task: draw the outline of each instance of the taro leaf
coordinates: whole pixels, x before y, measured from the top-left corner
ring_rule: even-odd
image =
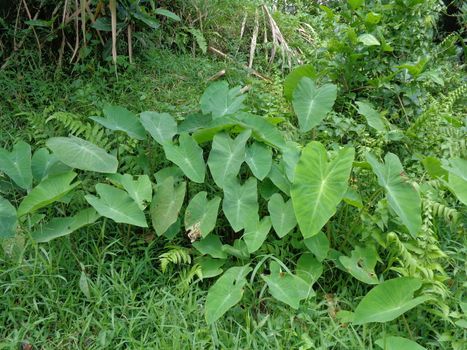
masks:
[[[426,348],[411,340],[404,338],[396,336],[387,336],[384,338],[382,338],[375,341],[376,345],[385,350],[426,350]]]
[[[196,141],[188,134],[184,133],[179,136],[179,144],[178,146],[168,143],[164,144],[163,147],[167,158],[179,167],[190,180],[199,183],[203,183],[205,176],[205,165],[203,157],[203,150],[198,145]]]
[[[257,198],[257,182],[255,178],[249,178],[242,186],[236,178],[234,179],[229,179],[226,183],[224,188],[223,211],[231,226],[234,231],[237,232],[246,227],[250,227],[259,221],[258,214],[258,210],[259,208]]]
[[[71,171],[70,167],[59,161],[57,157],[53,154],[50,154],[46,148],[38,148],[34,153],[32,157],[31,166],[33,176],[35,180],[40,181],[46,177],[50,175],[55,175],[65,173]]]
[[[245,242],[249,253],[253,253],[259,249],[262,245],[266,239],[269,232],[272,226],[270,217],[266,216],[260,221],[254,224],[250,227],[245,228],[245,232],[242,238]]]
[[[365,157],[378,178],[378,182],[385,190],[387,199],[390,206],[408,229],[411,235],[415,237],[419,231],[422,225],[421,210],[421,202],[419,193],[410,183],[406,182],[403,176],[403,168],[399,159],[395,154],[390,153],[386,154],[384,163],[380,163],[372,154],[368,153]]]
[[[296,271],[297,276],[301,278],[311,286],[312,284],[316,282],[323,272],[323,265],[310,253],[303,253],[297,262]]]
[[[466,159],[458,158],[452,158],[454,159],[450,159],[447,163],[442,165],[442,168],[455,175],[467,181],[467,161]]]
[[[147,111],[140,114],[140,118],[142,126],[146,129],[155,141],[162,145],[168,142],[172,142],[173,137],[177,134],[177,124],[174,118],[170,114],[166,113],[160,113]]]
[[[290,192],[291,184],[287,177],[285,173],[284,164],[280,164],[274,163],[271,168],[271,170],[268,176],[276,187],[282,191],[282,192],[288,196],[290,196]]]
[[[165,237],[169,240],[170,240],[174,239],[177,234],[181,231],[181,221],[180,216],[175,223],[174,223],[165,231],[164,236]]]
[[[312,252],[319,261],[323,261],[327,256],[330,248],[330,244],[329,240],[325,234],[321,231],[315,235],[309,238],[306,238],[304,241],[305,246]]]
[[[353,189],[354,188],[349,187],[343,198],[344,202],[357,208],[363,208],[363,205],[361,197],[359,193]]]
[[[304,149],[296,168],[295,177],[291,192],[293,206],[299,226],[304,238],[308,238],[317,234],[326,223],[336,212],[337,206],[346,192],[348,185],[348,181],[354,157],[354,148],[344,148],[339,151],[333,159],[329,160],[327,154],[326,150],[322,144],[312,141]]]
[[[387,128],[386,127],[385,121],[384,119],[379,112],[372,107],[371,104],[363,102],[358,101],[356,103],[358,107],[358,113],[364,116],[369,126],[373,128],[379,132],[385,132]]]
[[[0,238],[10,238],[15,236],[17,225],[17,215],[15,207],[6,199],[0,196]]]
[[[47,147],[51,149],[55,156],[63,163],[73,168],[102,173],[117,173],[118,163],[117,158],[109,154],[103,149],[87,141],[72,135],[71,137],[56,137],[48,139],[46,142]]]
[[[211,123],[212,119],[213,118],[209,115],[205,115],[201,113],[196,113],[186,116],[184,119],[178,126],[178,132],[182,133],[184,132],[188,132],[190,133],[206,127]]]
[[[316,79],[317,75],[315,70],[313,66],[309,64],[299,66],[295,68],[289,73],[285,79],[284,84],[284,95],[287,100],[292,101],[293,93],[302,77],[307,77],[312,79]]]
[[[284,166],[286,175],[289,181],[294,182],[295,169],[300,157],[301,152],[301,148],[299,144],[295,142],[291,141],[287,141],[286,147],[282,151],[282,159]]]
[[[192,198],[185,211],[185,230],[197,230],[204,239],[215,227],[216,221],[217,221],[218,211],[221,199],[220,197],[216,196],[211,200],[207,200],[207,193],[203,191],[197,194]]]
[[[364,248],[357,246],[352,251],[350,257],[345,256],[341,256],[339,259],[344,267],[352,276],[361,281],[368,284],[378,284],[379,281],[375,273],[374,268],[376,265],[378,258],[377,252],[374,246],[370,245]]]
[[[104,117],[93,116],[89,118],[93,120],[107,128],[111,130],[118,131],[122,131],[126,133],[131,137],[135,139],[142,140],[146,139],[146,134],[144,129],[136,115],[125,108],[118,106],[106,106],[103,110]]]
[[[409,310],[431,298],[430,296],[425,295],[414,298],[413,293],[422,287],[422,282],[418,279],[407,277],[401,277],[388,280],[374,287],[360,302],[355,310],[353,324],[359,325],[371,322],[387,322],[393,320]]]
[[[133,200],[137,203],[138,207],[143,211],[152,200],[152,185],[148,175],[137,175],[135,181],[133,175],[127,174],[122,175],[120,174],[113,174],[108,177],[113,180],[122,186]]]
[[[467,181],[463,178],[454,174],[455,173],[450,173],[449,176],[448,181],[448,185],[450,189],[459,200],[460,201],[465,205],[467,205]]]
[[[271,275],[262,275],[263,280],[268,284],[269,291],[274,298],[289,305],[294,309],[298,309],[300,301],[307,298],[309,295],[309,285],[301,278],[292,274],[283,272],[271,267]]]
[[[366,0],[348,0],[348,2],[350,6],[353,10],[355,10],[364,5],[365,1]]]
[[[249,253],[248,248],[246,244],[243,240],[237,238],[234,242],[233,246],[226,244],[222,246],[222,250],[227,254],[241,260],[246,260],[248,259],[250,254]]]
[[[31,213],[52,203],[60,199],[66,195],[77,186],[80,182],[71,183],[77,175],[75,172],[66,173],[48,177],[31,190],[31,192],[23,199],[18,208],[18,218],[26,214]]]
[[[312,79],[304,77],[299,82],[293,94],[293,107],[298,119],[300,131],[306,132],[317,126],[332,109],[337,96],[337,86],[332,84],[326,84],[318,88]]]
[[[272,164],[272,150],[268,147],[261,143],[255,142],[248,147],[247,146],[245,158],[246,162],[251,170],[253,174],[257,179],[262,180],[267,176],[270,171]]]
[[[211,152],[209,153],[208,165],[215,183],[221,188],[223,188],[226,180],[236,177],[245,158],[245,146],[251,134],[251,130],[248,130],[238,135],[233,141],[227,133],[220,133],[214,136]]]
[[[297,224],[291,199],[285,203],[280,193],[275,193],[277,194],[272,195],[268,203],[268,210],[270,214],[271,219],[273,228],[277,235],[281,238],[288,234],[288,233],[294,229]]]
[[[448,175],[448,171],[443,168],[439,159],[435,157],[425,157],[422,161],[422,163],[429,176],[433,179],[442,178],[447,179]]]
[[[206,300],[205,309],[205,316],[208,324],[212,324],[227,312],[231,308],[237,304],[242,299],[243,293],[243,288],[247,282],[246,277],[251,270],[249,265],[238,267],[232,267],[226,271],[224,273],[214,284],[209,290]]]
[[[148,227],[144,213],[138,206],[136,202],[124,191],[106,184],[99,183],[95,186],[96,191],[100,198],[92,195],[86,195],[85,198],[88,203],[95,208],[98,213],[102,216],[109,218],[118,223],[124,223],[141,227]]]
[[[203,143],[213,140],[214,136],[221,132],[230,129],[238,124],[236,122],[232,117],[222,117],[210,121],[205,127],[197,130],[193,134],[193,138],[199,143]]]
[[[201,268],[202,273],[202,277],[203,279],[208,278],[212,278],[218,276],[224,271],[220,268],[225,264],[226,260],[219,259],[215,259],[211,257],[207,256],[202,256],[196,260],[196,262]]]
[[[183,182],[176,186],[175,185],[173,177],[168,177],[161,183],[157,185],[154,197],[151,204],[150,212],[153,226],[157,235],[160,236],[164,234],[169,228],[173,224],[177,221],[179,213],[184,201],[186,190],[186,182]]]
[[[53,239],[67,235],[80,228],[89,224],[93,223],[100,217],[98,213],[92,208],[82,210],[72,217],[60,218],[53,218],[47,223],[43,225],[32,233],[32,238],[37,242],[48,242]]]
[[[371,34],[366,33],[360,35],[357,40],[366,46],[379,46],[380,44],[380,42]]]
[[[241,87],[235,87],[230,90],[227,81],[220,81],[210,84],[205,91],[200,100],[201,109],[204,114],[212,113],[213,119],[232,114],[240,110],[244,107],[243,102],[246,96],[241,94]]]
[[[281,132],[280,132],[278,128],[266,119],[262,117],[249,113],[239,113],[235,115],[234,119],[237,125],[243,128],[252,130],[252,136],[259,141],[261,141],[278,149],[285,147],[285,142]]]
[[[171,166],[164,168],[155,173],[154,178],[155,176],[157,184],[162,183],[165,179],[169,177],[173,177],[175,182],[182,180],[184,175],[180,168],[177,166]]]
[[[0,147],[0,171],[5,173],[9,177],[20,187],[26,190],[30,189],[32,186],[32,182],[33,178],[31,170],[31,149],[30,145],[22,141],[20,141],[13,146],[13,150],[10,152]]]
[[[202,255],[207,254],[214,258],[223,259],[227,257],[226,253],[222,249],[222,243],[220,240],[219,236],[210,233],[207,237],[193,243],[193,245]]]

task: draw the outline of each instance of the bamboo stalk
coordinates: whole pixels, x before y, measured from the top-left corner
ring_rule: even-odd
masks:
[[[117,62],[117,49],[116,45],[117,39],[117,17],[116,4],[116,0],[110,0],[109,4],[109,8],[111,13],[111,18],[112,38],[112,55],[113,63],[116,64]]]

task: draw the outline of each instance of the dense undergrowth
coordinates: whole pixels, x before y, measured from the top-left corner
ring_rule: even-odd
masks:
[[[73,48],[59,55],[44,44],[41,53],[26,49],[37,41],[61,43],[57,23],[27,22],[21,28],[4,22],[0,39],[16,33],[25,47],[0,58],[6,63],[0,71],[2,85],[0,131],[0,282],[0,349],[32,346],[39,349],[169,348],[274,349],[464,349],[466,341],[465,295],[466,149],[466,85],[462,15],[460,30],[440,39],[436,24],[445,7],[439,1],[351,1],[320,6],[299,1],[262,3],[238,1],[172,1],[166,13],[150,2],[139,7],[116,7],[123,30],[135,30],[132,57],[126,57],[130,40],[116,42],[119,56],[112,65],[111,33],[88,25],[87,46],[73,59]],[[100,17],[103,23],[112,16],[104,11]],[[70,25],[61,34],[74,33]],[[90,1],[92,10],[101,2]]]

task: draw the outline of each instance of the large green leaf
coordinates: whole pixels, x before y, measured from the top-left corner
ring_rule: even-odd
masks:
[[[257,182],[255,178],[249,178],[242,186],[236,178],[227,181],[224,188],[223,211],[226,217],[231,225],[233,230],[237,232],[244,228],[249,227],[259,221],[258,212],[259,208],[257,198]]]
[[[166,113],[160,113],[148,111],[140,114],[140,119],[143,126],[149,133],[155,141],[162,145],[168,142],[172,142],[173,137],[177,134],[177,124],[174,118],[170,114]]]
[[[284,202],[283,197],[279,193],[275,193],[277,194],[272,195],[268,203],[268,210],[270,214],[272,225],[277,235],[281,238],[288,234],[288,233],[294,229],[297,224],[291,199],[290,201]]]
[[[122,131],[126,133],[131,137],[139,140],[143,140],[147,137],[144,129],[136,115],[125,108],[118,106],[106,106],[103,110],[104,117],[93,116],[89,118],[93,120],[107,128],[111,130],[118,131]]]
[[[251,134],[251,130],[248,130],[238,135],[233,141],[227,133],[220,133],[214,136],[211,151],[207,162],[214,181],[222,189],[226,180],[232,178],[236,177],[245,158],[245,146]]]
[[[376,340],[375,344],[379,346],[382,350],[426,350],[426,348],[411,340],[404,338],[396,336],[385,336],[387,337]]]
[[[353,276],[357,279],[365,283],[370,284],[378,284],[379,282],[374,270],[374,268],[376,265],[378,258],[377,252],[374,246],[370,245],[364,248],[357,246],[352,251],[350,257],[345,256],[341,256],[339,259],[342,264],[347,271]]]
[[[284,95],[287,100],[292,101],[293,93],[297,86],[299,82],[303,77],[307,77],[313,79],[315,79],[317,76],[316,72],[313,66],[309,64],[305,64],[307,65],[302,65],[295,68],[289,73],[285,79],[284,84]]]
[[[256,139],[274,147],[280,150],[286,146],[285,141],[279,129],[265,118],[249,113],[237,113],[233,118],[236,122],[237,125],[243,128],[252,130],[252,136]]]
[[[161,236],[168,230],[170,226],[176,222],[185,197],[186,189],[186,182],[183,182],[176,186],[173,177],[168,177],[161,183],[157,185],[154,197],[150,208],[152,223],[157,235]]]
[[[248,251],[250,254],[258,250],[265,241],[270,230],[272,226],[271,220],[269,216],[266,216],[260,221],[246,228],[242,238],[246,244]]]
[[[72,217],[60,218],[54,218],[50,220],[47,224],[41,226],[31,234],[33,239],[37,242],[48,242],[53,239],[67,235],[77,230],[82,227],[95,222],[100,216],[93,208],[89,208],[81,211]]]
[[[245,160],[251,170],[253,174],[257,179],[262,180],[267,176],[270,171],[272,164],[272,150],[268,147],[261,143],[255,142],[246,148]]]
[[[148,175],[138,175],[135,180],[133,175],[127,174],[113,174],[108,177],[117,183],[122,186],[129,195],[138,205],[141,210],[144,210],[151,201],[152,199],[152,184]]]
[[[322,263],[317,260],[311,253],[303,253],[297,262],[296,271],[297,276],[304,280],[309,286],[311,289],[311,285],[315,283],[323,273],[323,267]],[[310,290],[309,292],[310,295],[313,294]]]
[[[329,240],[325,234],[321,231],[315,235],[304,240],[305,245],[315,256],[319,261],[323,261],[327,256],[330,248],[330,244]]]
[[[18,218],[26,214],[31,213],[56,201],[63,197],[76,187],[80,182],[71,183],[77,175],[74,171],[68,173],[51,176],[42,181],[39,185],[32,189],[30,193],[23,199],[18,208]]]
[[[298,143],[291,141],[287,141],[286,147],[282,149],[282,162],[284,165],[285,172],[287,177],[289,181],[294,182],[295,170],[296,166],[300,158],[301,151],[301,147]]]
[[[31,149],[30,145],[22,141],[15,144],[12,151],[10,152],[0,147],[0,171],[5,173],[9,177],[20,187],[27,190],[31,188],[33,178],[31,170]]]
[[[15,236],[17,225],[17,215],[15,207],[6,199],[0,196],[0,238],[10,238]]]
[[[193,243],[193,247],[195,247],[202,255],[207,254],[214,258],[224,259],[228,256],[222,249],[222,243],[219,237],[215,234],[211,234],[207,236],[207,237]]]
[[[73,168],[102,173],[116,173],[118,166],[118,162],[117,158],[109,154],[103,149],[87,141],[77,137],[72,136],[70,137],[56,137],[48,139],[46,142],[47,147],[51,149],[55,156],[63,163]]]
[[[407,311],[431,298],[428,296],[421,296],[414,298],[413,295],[422,285],[421,281],[417,279],[408,277],[400,277],[383,282],[375,287],[361,300],[356,309],[354,315],[353,323],[357,325],[373,322],[386,322],[391,321],[398,317]]]
[[[457,198],[465,205],[467,205],[467,160],[460,158],[455,158],[448,160],[450,161],[445,164],[441,167],[449,172],[448,179],[448,186]]]
[[[211,200],[207,200],[207,193],[204,190],[193,197],[187,207],[185,213],[185,229],[192,232],[196,236],[206,237],[214,228],[217,220],[219,206],[221,199],[220,197],[216,196]]]
[[[380,113],[376,110],[368,103],[357,101],[356,104],[358,107],[358,113],[364,116],[369,126],[373,128],[379,132],[385,132],[386,130],[386,125],[384,120]]]
[[[380,43],[376,37],[371,34],[367,33],[363,33],[365,34],[361,34],[357,39],[359,43],[360,42],[364,44],[362,45],[369,46],[379,46],[380,44]]]
[[[100,198],[92,195],[86,195],[85,198],[90,205],[93,206],[100,215],[109,218],[118,223],[124,223],[141,227],[148,227],[144,213],[138,206],[138,204],[124,191],[106,184],[99,183],[95,186],[96,191]]]
[[[336,85],[330,84],[326,84],[318,88],[312,79],[304,77],[299,82],[293,94],[293,108],[298,118],[300,130],[306,132],[317,126],[332,109],[337,96],[337,89]]]
[[[421,210],[421,202],[419,193],[412,185],[405,180],[403,173],[403,168],[399,159],[395,154],[389,153],[385,155],[385,163],[380,163],[373,155],[368,153],[366,158],[372,169],[378,178],[378,182],[385,190],[387,199],[390,206],[408,229],[411,235],[415,237],[419,231],[422,225]]]
[[[207,323],[211,324],[217,320],[240,301],[243,295],[243,288],[247,282],[246,277],[251,270],[248,264],[240,267],[232,267],[226,271],[224,273],[209,290],[206,300],[205,309],[205,315]]]
[[[59,161],[57,157],[53,154],[49,153],[48,149],[44,148],[38,148],[34,153],[32,157],[31,166],[33,176],[35,180],[40,181],[46,177],[50,175],[55,175],[68,172],[71,170],[70,167]]]
[[[246,96],[242,95],[239,87],[235,87],[230,90],[227,81],[220,81],[211,84],[205,91],[200,100],[201,109],[204,114],[212,113],[213,119],[232,114],[240,110],[244,107],[243,102]]]
[[[354,148],[344,148],[339,151],[333,159],[329,160],[327,154],[326,150],[322,144],[312,141],[304,149],[296,168],[294,182],[291,191],[292,202],[295,213],[301,232],[305,238],[311,237],[317,234],[330,218],[335,214],[337,206],[346,192],[350,173],[354,156]]]
[[[298,309],[300,301],[307,298],[310,292],[308,283],[301,278],[295,275],[281,271],[277,268],[271,267],[271,275],[262,275],[263,280],[268,284],[269,291],[274,298],[289,305],[294,309]],[[270,265],[278,265],[275,262]]]
[[[189,134],[184,133],[179,136],[179,145],[177,146],[169,143],[163,144],[164,151],[168,159],[181,168],[185,175],[191,180],[198,183],[203,183],[205,175],[205,165],[203,157],[203,150]]]

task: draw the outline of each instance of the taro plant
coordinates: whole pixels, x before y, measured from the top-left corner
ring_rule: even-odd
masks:
[[[240,88],[230,88],[225,81],[209,85],[200,100],[201,113],[189,115],[180,121],[168,114],[148,111],[137,115],[121,107],[111,106],[104,108],[103,116],[90,118],[106,127],[110,133],[123,133],[132,141],[147,145],[151,155],[157,152],[164,155],[164,161],[149,167],[146,174],[119,174],[118,152],[109,152],[79,137],[54,137],[32,155],[30,146],[21,141],[10,151],[0,149],[0,171],[11,179],[20,198],[17,209],[5,198],[0,198],[1,236],[6,237],[32,231],[31,237],[39,243],[71,233],[103,216],[117,223],[154,231],[156,235],[170,241],[177,237],[196,252],[197,276],[217,279],[208,291],[205,308],[206,322],[213,323],[242,300],[247,284],[256,292],[258,282],[265,286],[273,298],[298,310],[302,301],[315,296],[313,286],[323,272],[325,259],[364,284],[375,285],[358,305],[354,313],[344,312],[342,317],[356,325],[372,322],[388,322],[431,298],[424,279],[417,275],[404,276],[401,269],[392,266],[394,260],[382,261],[378,252],[389,248],[390,242],[408,237],[415,240],[422,231],[421,197],[418,188],[408,178],[397,155],[387,152],[383,161],[369,153],[357,160],[354,146],[330,148],[315,140],[302,145],[286,140],[280,129],[266,119],[248,112]],[[332,84],[319,85],[309,74],[308,69],[301,69],[289,80],[290,96],[300,130],[305,135],[317,125],[332,111],[338,88]],[[335,229],[335,220],[345,220],[342,211],[359,210],[356,227],[369,230],[345,255],[332,243],[339,239],[339,230]],[[439,166],[445,185],[465,203],[465,160],[456,157]],[[284,243],[298,251],[297,259],[280,259],[267,249],[268,242],[274,244]],[[385,126],[365,104],[360,107],[370,126],[380,128]],[[72,215],[60,206],[74,200],[88,205]],[[406,340],[394,337],[380,340],[395,343]],[[77,189],[82,184],[75,178],[86,179],[87,186]],[[165,254],[164,269],[172,258]],[[191,261],[184,249],[183,261]],[[54,218],[48,216],[52,212],[62,214]],[[359,184],[359,176],[366,180]]]

